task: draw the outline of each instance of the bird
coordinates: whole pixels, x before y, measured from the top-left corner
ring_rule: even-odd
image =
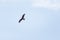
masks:
[[[25,12],[22,16],[22,18],[18,21],[19,23],[23,20],[25,20],[24,15],[25,17]]]

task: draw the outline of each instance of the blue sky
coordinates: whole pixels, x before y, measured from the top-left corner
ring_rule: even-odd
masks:
[[[60,4],[59,6],[60,2],[59,4],[60,1],[58,0],[0,0],[0,40],[60,40]],[[25,16],[25,21],[23,21],[20,23],[18,23],[18,22],[21,17],[23,13],[27,14]]]

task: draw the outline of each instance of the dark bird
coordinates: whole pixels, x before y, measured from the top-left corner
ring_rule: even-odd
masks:
[[[21,20],[20,18],[19,23],[23,20],[25,20],[24,16],[26,15],[24,14],[23,13]]]

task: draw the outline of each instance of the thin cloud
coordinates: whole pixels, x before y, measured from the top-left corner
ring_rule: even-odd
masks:
[[[54,9],[60,9],[60,1],[58,0],[33,0],[32,3],[33,8],[34,7],[37,7],[40,8],[38,7],[43,8]]]

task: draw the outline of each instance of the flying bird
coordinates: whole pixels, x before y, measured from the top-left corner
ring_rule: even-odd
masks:
[[[20,18],[19,23],[23,20],[25,20],[24,16],[26,15],[24,14],[23,13],[21,20]]]

